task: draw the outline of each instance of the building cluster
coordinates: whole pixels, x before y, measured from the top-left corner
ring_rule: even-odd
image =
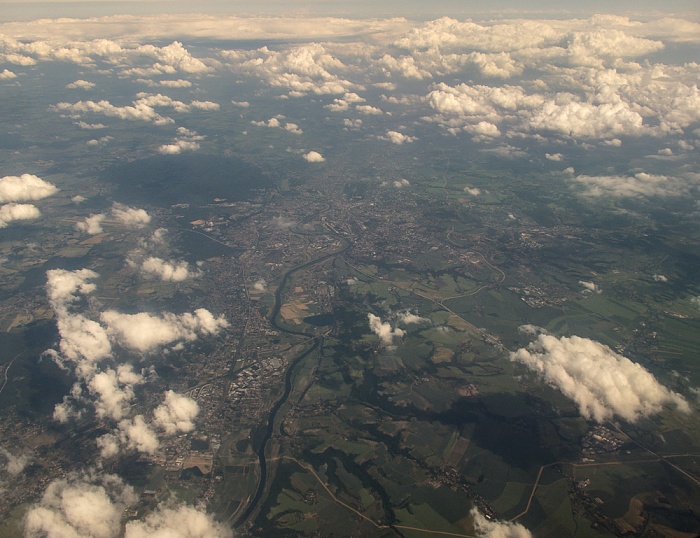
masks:
[[[596,426],[581,440],[582,451],[582,455],[586,457],[598,454],[610,453],[619,450],[625,441],[609,429],[603,426]]]

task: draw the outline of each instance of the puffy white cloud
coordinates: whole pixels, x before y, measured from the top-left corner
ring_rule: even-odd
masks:
[[[489,52],[516,51],[526,49],[538,48],[560,39],[561,34],[547,24],[534,21],[520,21],[497,23],[491,25],[475,23],[471,21],[461,22],[448,17],[444,17],[413,28],[394,43],[400,48],[413,51],[436,49],[447,51],[473,50],[483,52]]]
[[[0,446],[0,454],[4,456],[7,459],[6,470],[11,476],[16,476],[22,473],[27,465],[30,463],[32,456],[30,453],[21,454],[17,456],[13,455],[10,451]]]
[[[162,154],[178,154],[184,151],[194,151],[199,149],[200,147],[199,141],[204,140],[205,136],[200,135],[195,131],[182,127],[177,128],[178,136],[173,143],[167,145],[163,145],[158,148],[158,152]]]
[[[646,369],[598,342],[577,336],[557,338],[541,333],[533,343],[510,354],[510,360],[521,363],[540,375],[546,383],[556,388],[576,403],[582,416],[600,423],[617,415],[630,422],[634,422],[643,417],[659,413],[665,405],[673,406],[684,412],[689,412],[689,406],[683,397],[660,384]]]
[[[101,474],[91,470],[83,475],[71,474],[65,478],[56,479],[49,484],[40,501],[30,507],[24,519],[24,536],[31,538],[49,537],[54,538],[115,538],[122,535],[131,538],[153,537],[166,538],[232,538],[233,534],[229,526],[217,522],[202,508],[171,503],[165,506],[159,506],[142,521],[129,521],[123,530],[122,521],[124,510],[138,503],[138,495],[116,475]],[[140,434],[136,433],[131,439],[138,439]]]
[[[383,138],[397,145],[401,145],[407,143],[414,142],[418,138],[410,136],[404,134],[397,131],[389,130]]]
[[[77,364],[82,375],[94,370],[94,363],[111,356],[112,348],[107,332],[99,323],[80,314],[69,314],[65,311],[57,310],[57,326],[60,337],[59,348],[61,356]],[[60,359],[56,358],[57,363],[61,364]]]
[[[525,324],[518,327],[518,332],[522,334],[533,336],[540,334],[547,334],[547,330],[541,327],[531,324]]]
[[[472,196],[477,196],[481,195],[481,189],[474,187],[464,187],[464,192],[471,195]]]
[[[106,369],[93,375],[88,382],[88,388],[91,394],[96,395],[95,407],[98,417],[107,417],[117,421],[122,420],[127,413],[127,407],[134,397],[133,387],[144,382],[143,376],[134,372],[130,365],[123,364],[118,366],[116,371],[112,369]]]
[[[19,176],[7,176],[0,178],[0,203],[11,202],[17,202],[41,200],[58,192],[58,189],[52,184],[43,180],[35,175],[25,173]]]
[[[155,432],[142,415],[137,415],[132,418],[125,418],[119,421],[116,428],[110,433],[103,435],[96,440],[96,444],[100,450],[100,454],[103,459],[111,458],[118,455],[124,450],[131,450],[148,454],[154,454],[160,446],[159,440]]]
[[[397,180],[393,181],[393,186],[397,188],[402,188],[410,185],[410,183],[407,179],[403,178],[399,179],[401,180]]]
[[[405,325],[411,324],[415,324],[430,323],[430,319],[422,317],[407,310],[408,311],[401,312],[396,316],[399,322]]]
[[[580,32],[574,32],[569,41],[567,48],[567,58],[572,65],[597,66],[604,66],[604,61],[615,58],[634,57],[644,56],[664,48],[663,42],[631,36],[619,29],[605,28],[592,31]]]
[[[96,285],[88,281],[98,278],[98,273],[88,269],[84,269],[72,271],[57,269],[47,271],[47,295],[52,308],[57,309],[64,309],[69,304],[75,302],[78,298],[78,293],[83,295],[91,293],[96,289]]]
[[[628,103],[624,102],[595,104],[576,100],[573,96],[561,95],[556,99],[546,101],[543,105],[533,112],[527,123],[527,129],[539,131],[548,131],[572,137],[609,138],[621,135],[640,135],[652,132],[644,124],[644,117]]]
[[[34,58],[20,54],[10,52],[8,53],[0,54],[0,59],[2,59],[6,62],[12,64],[20,66],[32,66],[37,64],[37,62]],[[0,39],[0,44],[6,45],[7,41],[6,40],[4,44]],[[4,47],[6,51],[8,47]],[[11,46],[8,48],[12,48]]]
[[[351,119],[345,118],[343,121],[343,125],[344,125],[346,130],[359,130],[363,124],[363,121],[360,119]]]
[[[67,114],[76,119],[86,114],[99,114],[124,120],[141,121],[162,125],[173,123],[173,119],[157,113],[155,108],[170,108],[179,113],[189,113],[195,110],[218,110],[221,105],[208,101],[192,101],[188,104],[161,94],[140,93],[131,105],[121,106],[114,105],[107,100],[94,101],[88,100],[74,103],[60,102],[50,107],[54,111]]]
[[[41,216],[41,212],[34,205],[28,204],[19,204],[11,203],[0,206],[0,228],[6,228],[10,222],[21,220],[30,220],[38,218]]]
[[[82,415],[82,410],[77,409],[73,406],[69,396],[64,396],[63,401],[55,406],[52,416],[53,420],[65,425],[66,423],[73,419],[79,419]]]
[[[520,158],[527,157],[527,153],[524,151],[514,146],[508,144],[504,144],[491,148],[487,148],[479,150],[484,153],[488,153],[499,156],[505,158]]]
[[[97,123],[93,124],[82,121],[78,121],[73,123],[82,129],[92,130],[99,129],[103,129],[107,127],[105,125],[101,123]]]
[[[119,424],[118,429],[118,433],[121,443],[129,449],[148,454],[153,454],[159,448],[160,444],[158,439],[155,433],[147,423],[142,415],[137,415],[131,419],[122,420]]]
[[[17,77],[17,75],[11,71],[7,69],[3,69],[0,73],[0,80],[9,80],[13,79]]]
[[[485,54],[477,52],[473,52],[466,56],[470,62],[477,66],[481,74],[487,77],[500,78],[506,79],[523,73],[523,65],[513,59],[510,54],[506,52],[502,52],[494,54]]]
[[[78,301],[81,295],[91,294],[97,287],[89,281],[98,277],[97,273],[87,269],[69,271],[56,269],[47,271],[47,294],[49,302],[55,312],[60,339],[59,344],[60,355],[54,354],[53,358],[57,364],[65,367],[64,360],[68,360],[77,366],[78,372],[82,377],[90,375],[95,372],[97,362],[111,356],[112,348],[105,329],[98,323],[80,314],[74,314],[69,311],[70,306]]]
[[[127,264],[141,273],[145,277],[157,278],[164,281],[179,282],[192,278],[199,278],[202,274],[201,270],[192,268],[188,263],[184,261],[164,258],[170,254],[170,249],[165,229],[161,228],[156,230],[147,238],[141,238],[137,248],[129,252],[127,259]]]
[[[228,326],[228,322],[222,317],[216,318],[208,311],[204,309],[197,309],[193,314],[189,313],[179,315],[168,313],[157,315],[143,312],[135,314],[124,314],[110,310],[103,312],[99,318],[105,325],[110,336],[122,346],[144,353],[181,341],[195,341],[199,335],[215,335]]]
[[[376,107],[369,105],[355,105],[355,109],[359,112],[366,115],[382,115],[383,111]]]
[[[114,203],[112,209],[112,216],[117,220],[126,226],[131,229],[140,229],[150,224],[151,218],[145,210],[134,208],[118,203]]]
[[[665,275],[659,274],[654,274],[652,277],[654,281],[658,282],[667,283],[669,279]]]
[[[133,395],[133,391],[127,391],[122,388],[116,390],[116,384],[110,381],[109,388],[110,394],[114,395],[113,400],[106,402],[104,396],[95,404],[99,415],[101,409],[109,403],[113,404],[110,411],[115,410],[109,417],[119,421],[116,428],[111,432],[100,437],[97,442],[102,458],[109,458],[117,455],[124,449],[150,454],[155,453],[161,445],[154,428],[162,430],[165,435],[190,432],[194,429],[194,421],[199,411],[198,404],[190,398],[167,390],[164,396],[164,402],[154,409],[154,421],[150,425],[142,415],[137,415],[132,418],[121,418],[126,410],[125,404]],[[136,382],[142,383],[144,378],[130,370],[131,374],[137,376]]]
[[[351,92],[347,92],[342,98],[335,98],[332,103],[331,103],[323,107],[335,112],[340,112],[347,111],[350,107],[351,104],[365,102],[366,100],[355,93]]]
[[[124,120],[140,121],[151,122],[158,125],[173,123],[173,119],[162,116],[155,111],[153,107],[143,103],[135,103],[131,105],[121,107],[111,104],[108,100],[94,101],[89,100],[87,101],[79,101],[73,104],[64,102],[58,103],[52,106],[53,111],[69,113],[73,118],[77,118],[85,114],[100,114],[109,117],[115,117]]]
[[[66,85],[66,88],[71,89],[79,89],[88,90],[93,88],[97,85],[95,83],[80,79]]]
[[[273,117],[274,118],[270,118],[267,122],[263,121],[251,121],[251,124],[259,126],[264,126],[273,128],[277,128],[281,127],[281,125],[278,119]]]
[[[130,521],[126,525],[124,538],[150,538],[154,537],[171,538],[232,538],[233,532],[227,525],[215,521],[212,516],[201,509],[186,505],[159,507],[146,517],[144,521]]]
[[[158,148],[158,152],[162,154],[178,154],[184,151],[194,151],[199,149],[200,147],[199,143],[197,142],[185,140],[176,140],[173,144],[162,145]]]
[[[599,286],[593,282],[587,281],[579,281],[579,284],[584,287],[584,291],[589,292],[593,292],[597,294],[599,294],[603,291],[599,288]]]
[[[105,214],[92,214],[81,221],[77,222],[75,226],[76,230],[83,232],[89,235],[94,235],[98,234],[103,233],[102,222],[105,220],[106,216]]]
[[[192,270],[187,262],[183,261],[169,260],[164,260],[160,258],[151,256],[143,260],[138,267],[143,274],[155,276],[164,281],[181,282],[191,278],[197,278],[202,274],[198,271]]]
[[[283,125],[279,120],[284,118],[284,116],[278,116],[269,119],[268,121],[251,121],[251,124],[258,126],[283,129],[294,134],[303,134],[303,130],[295,123],[287,122]]]
[[[444,83],[436,84],[427,97],[428,104],[440,114],[472,123],[480,121],[488,121],[496,124],[500,122],[508,115],[515,115],[518,111],[535,108],[544,102],[544,98],[539,95],[527,95],[523,88],[517,86],[505,85],[500,87],[460,84],[453,87]]]
[[[285,130],[294,134],[303,134],[303,131],[297,124],[293,123],[286,123],[284,127]]]
[[[89,39],[86,34],[76,34],[80,41],[73,40],[60,35],[60,28],[70,24],[71,19],[50,20],[55,31],[47,41],[28,41],[23,37],[21,41],[6,37],[0,41],[0,58],[22,65],[33,65],[40,61],[58,61],[75,63],[87,67],[94,67],[97,62],[105,62],[111,67],[121,70],[122,75],[152,75],[181,73],[196,74],[206,73],[211,69],[200,59],[193,57],[180,42],[175,41],[168,45],[160,47],[149,44],[137,45],[122,43],[103,38],[106,32],[102,31],[97,39]],[[35,29],[41,28],[41,21],[36,21]],[[84,87],[79,82],[71,88]]]
[[[98,146],[103,145],[112,140],[114,138],[111,136],[104,136],[98,139],[92,139],[86,142],[87,145],[92,146]]]
[[[118,435],[114,433],[109,433],[101,436],[96,439],[96,444],[100,451],[100,456],[104,459],[108,459],[118,455],[122,447],[121,446],[120,440]],[[56,419],[56,410],[54,413],[54,419]],[[66,420],[60,421],[58,422],[66,422]]]
[[[464,131],[474,134],[475,141],[492,139],[501,136],[501,132],[497,126],[490,122],[486,121],[479,121],[478,123],[464,126]]]
[[[193,110],[198,110],[209,111],[220,110],[220,104],[210,101],[199,101],[195,100],[190,103],[189,107]]]
[[[401,338],[405,335],[405,331],[399,328],[393,329],[389,322],[382,322],[381,318],[371,313],[368,313],[368,318],[370,330],[379,337],[382,344],[386,346],[392,346],[394,338]]]
[[[165,392],[165,401],[154,410],[154,424],[158,427],[164,430],[167,435],[172,435],[176,433],[193,431],[194,427],[193,421],[199,411],[199,405],[192,399],[183,395],[177,394],[171,390]]]
[[[253,289],[257,291],[266,291],[267,289],[267,282],[263,279],[261,278],[256,281],[253,286]]]
[[[125,508],[136,503],[139,499],[131,487],[126,485],[115,475],[94,476],[88,475],[82,477],[71,475],[67,478],[57,479],[50,483],[39,502],[30,507],[24,519],[24,534],[27,538],[54,537],[77,538],[81,537],[104,538],[116,538],[120,532],[121,517]]]
[[[411,56],[404,56],[396,58],[386,53],[382,58],[378,60],[378,64],[382,66],[388,75],[397,74],[403,77],[421,80],[425,78],[432,78],[430,71],[417,67],[415,59]]]
[[[313,150],[303,155],[303,158],[308,162],[315,163],[324,162],[325,158],[321,154]]]
[[[640,108],[637,104],[624,100],[619,96],[598,102],[590,102],[572,93],[560,92],[552,96],[536,93],[528,94],[523,87],[508,85],[497,87],[461,84],[453,87],[441,82],[426,97],[428,104],[439,114],[435,120],[447,127],[466,127],[484,122],[492,124],[491,133],[479,133],[494,136],[498,135],[494,127],[506,122],[513,131],[524,133],[535,131],[558,134],[564,137],[583,138],[613,138],[620,135],[633,136],[653,134],[654,130],[645,123],[642,113],[649,114],[649,110]],[[667,123],[687,125],[690,115],[686,117],[659,110],[656,114],[668,116]]]
[[[151,45],[144,45],[137,48],[137,52],[144,55],[151,56],[157,61],[154,67],[163,66],[171,67],[178,71],[186,73],[204,73],[210,70],[208,66],[200,60],[192,56],[182,43],[175,41],[169,45],[163,47],[159,47]]]
[[[311,93],[319,95],[344,94],[361,87],[338,76],[348,68],[337,58],[328,52],[322,44],[312,43],[292,47],[286,50],[276,51],[263,47],[254,51],[223,51],[221,56],[238,69],[260,76],[271,86],[289,89],[288,94],[294,98]]]
[[[73,311],[81,306],[77,301],[96,290],[96,285],[90,281],[98,277],[95,272],[84,269],[77,271],[53,270],[47,272],[47,295],[56,315],[59,336],[59,351],[49,350],[46,354],[62,367],[72,366],[78,378],[70,393],[54,410],[54,419],[63,423],[81,414],[80,406],[92,405],[99,419],[116,423],[116,428],[96,441],[103,458],[113,457],[123,450],[132,450],[152,454],[159,448],[159,442],[154,427],[168,433],[191,431],[198,408],[195,401],[172,393],[166,393],[164,403],[155,409],[153,426],[141,415],[131,416],[131,405],[135,397],[135,387],[147,380],[128,363],[114,364],[111,344],[116,343],[125,348],[145,353],[174,344],[195,340],[200,337],[217,334],[230,324],[222,317],[217,318],[204,308],[180,315],[169,313],[154,315],[145,313],[123,314],[113,311],[102,312],[97,322],[86,314],[96,315],[89,309],[87,313]],[[141,240],[144,248],[166,247],[163,229],[154,232],[148,240]]]
[[[686,195],[697,189],[700,182],[700,178],[696,175],[690,175],[686,178],[649,174],[640,171],[633,176],[596,176],[580,175],[571,179],[572,186],[579,188],[582,195],[590,197],[647,197],[660,196],[665,197]]]
[[[549,153],[545,153],[545,159],[557,162],[561,162],[563,159],[563,155],[560,153],[555,153],[551,154]]]
[[[145,84],[150,87],[156,87],[179,88],[189,88],[193,85],[191,81],[183,79],[165,80],[156,81],[147,79],[138,79],[137,81]]]
[[[520,523],[498,521],[488,519],[475,507],[471,509],[470,514],[472,516],[477,537],[484,538],[532,538],[532,533]]]

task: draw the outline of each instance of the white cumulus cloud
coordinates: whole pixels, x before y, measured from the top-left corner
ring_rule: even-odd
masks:
[[[58,189],[52,184],[47,182],[35,175],[25,173],[19,176],[5,176],[0,179],[0,203],[32,201],[40,200],[50,196],[58,192]]]
[[[145,210],[131,207],[118,203],[114,203],[112,209],[112,216],[127,227],[131,229],[139,229],[144,227],[150,223],[151,219],[150,215]]]
[[[116,475],[90,476],[81,477],[74,475],[68,477],[57,479],[50,483],[39,502],[30,507],[24,519],[24,532],[27,537],[39,537],[44,536],[74,538],[86,537],[99,538],[116,538],[119,533],[122,514],[125,508],[136,503],[139,499],[131,487],[126,485]]]
[[[11,203],[0,206],[0,228],[7,227],[9,223],[20,220],[32,220],[40,217],[41,213],[38,208],[30,204],[19,204]]]
[[[215,521],[212,516],[201,509],[186,505],[159,507],[146,517],[144,521],[131,521],[126,524],[124,538],[151,538],[155,537],[170,538],[232,538],[233,532],[227,525]]]
[[[632,423],[643,417],[658,413],[667,405],[675,407],[684,412],[689,412],[689,406],[682,396],[669,390],[658,382],[653,375],[644,368],[596,341],[576,336],[557,338],[541,333],[533,343],[510,354],[510,360],[521,363],[540,375],[546,383],[558,389],[577,404],[579,411],[584,418],[602,422],[616,415]]]
[[[6,449],[0,446],[0,454],[4,456],[7,459],[6,470],[11,476],[16,476],[22,473],[26,466],[30,463],[32,456],[30,453],[21,454],[16,456]]]
[[[85,80],[79,79],[67,85],[66,88],[71,89],[81,89],[88,90],[94,88],[96,84]]]
[[[397,318],[399,322],[405,325],[411,324],[415,324],[430,323],[430,319],[422,317],[407,310],[408,311],[401,312],[397,314]]]
[[[382,344],[386,346],[390,346],[393,344],[394,338],[401,338],[406,335],[405,331],[399,328],[393,328],[389,322],[382,322],[381,318],[371,313],[368,313],[368,318],[370,330],[379,337]]]
[[[228,326],[228,322],[223,317],[215,318],[207,309],[198,309],[193,313],[187,313],[179,315],[168,313],[157,315],[144,312],[133,314],[125,314],[110,310],[103,312],[100,316],[111,338],[123,346],[142,353],[147,353],[171,344],[183,341],[195,341],[199,335],[215,335]]]
[[[487,519],[477,508],[472,508],[470,514],[473,519],[477,537],[482,538],[532,538],[532,533],[522,525],[518,523],[500,521]]]
[[[171,435],[182,432],[188,432],[194,430],[194,425],[193,421],[199,411],[199,406],[194,400],[186,396],[178,394],[170,390],[165,393],[165,401],[154,410],[154,424],[163,430],[166,434]]]
[[[98,234],[103,233],[102,222],[105,220],[106,216],[105,214],[93,214],[78,222],[75,225],[76,230],[83,232],[89,235],[94,235]]]
[[[630,176],[597,176],[579,175],[571,179],[572,186],[579,188],[582,195],[590,197],[612,197],[621,198],[625,197],[634,198],[659,196],[668,197],[686,195],[697,189],[700,182],[700,177],[690,176],[686,178],[670,176],[649,174],[644,172],[640,172]]]
[[[139,269],[143,274],[148,275],[155,276],[163,281],[180,282],[200,276],[200,272],[192,269],[186,261],[166,260],[156,257],[148,257],[141,262]]]
[[[415,137],[409,136],[394,130],[389,130],[383,138],[397,145],[401,145],[405,143],[409,143],[413,142],[418,139]]]
[[[315,151],[311,151],[303,155],[303,157],[307,162],[316,163],[324,162],[326,160],[325,159],[322,154],[319,153]]]

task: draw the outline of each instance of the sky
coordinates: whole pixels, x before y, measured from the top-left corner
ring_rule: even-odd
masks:
[[[571,0],[493,0],[487,3],[475,0],[437,0],[426,2],[419,0],[357,0],[353,1],[339,0],[267,0],[263,1],[237,0],[232,1],[212,0],[193,2],[186,0],[163,1],[159,0],[136,1],[132,0],[78,1],[71,2],[59,1],[27,0],[21,2],[0,0],[0,5],[4,6],[0,13],[0,21],[21,20],[49,17],[87,17],[120,14],[181,13],[221,13],[242,15],[251,14],[339,15],[355,17],[404,16],[411,18],[423,18],[444,15],[475,18],[521,15],[536,16],[544,13],[561,16],[602,12],[640,15],[646,12],[698,14],[698,6],[696,0],[672,0],[662,3],[650,0],[589,0],[582,2]]]

